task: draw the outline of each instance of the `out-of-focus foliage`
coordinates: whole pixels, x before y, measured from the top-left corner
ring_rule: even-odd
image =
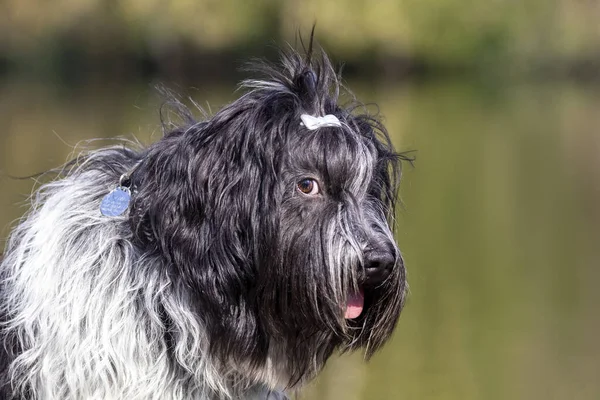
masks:
[[[466,0],[380,0],[375,2],[363,0],[293,1],[263,0],[173,0],[169,1],[149,0],[0,0],[0,52],[5,58],[18,60],[31,54],[54,52],[75,48],[96,54],[135,53],[159,57],[165,52],[182,45],[203,51],[233,51],[268,41],[292,40],[298,31],[307,32],[315,21],[319,40],[328,45],[334,45],[337,53],[345,59],[400,59],[436,67],[467,67],[480,65],[519,70],[543,66],[558,67],[599,61],[600,55],[600,4],[595,1],[565,0],[496,0],[488,1]]]

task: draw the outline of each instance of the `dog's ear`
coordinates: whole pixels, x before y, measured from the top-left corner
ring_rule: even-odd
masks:
[[[204,321],[207,333],[210,337],[211,352],[226,360],[242,357],[260,364],[268,346],[267,337],[261,330],[253,294],[258,243],[273,240],[265,237],[270,231],[263,215],[275,215],[269,209],[275,196],[271,192],[278,187],[270,173],[274,155],[263,147],[268,146],[249,133],[255,120],[243,112],[254,109],[239,101],[208,122],[197,123],[170,134],[154,145],[148,156],[147,166],[139,172],[146,175],[140,183],[140,192],[135,195],[133,219],[136,234],[146,249],[150,249],[163,259],[174,287],[179,289],[180,304],[187,304],[192,312]]]

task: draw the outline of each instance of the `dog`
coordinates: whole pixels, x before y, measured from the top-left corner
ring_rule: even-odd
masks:
[[[405,302],[407,287],[404,263],[392,233],[401,163],[409,158],[395,151],[383,124],[345,89],[325,52],[313,48],[312,42],[303,52],[285,48],[277,65],[259,61],[253,68],[260,78],[242,82],[243,95],[211,116],[195,122],[188,111],[182,111],[185,122],[168,128],[161,139],[146,147],[119,145],[86,152],[67,165],[54,179],[40,186],[32,197],[32,207],[11,233],[0,269],[0,397],[4,399],[282,399],[315,377],[333,353],[362,349],[367,359],[391,336]]]

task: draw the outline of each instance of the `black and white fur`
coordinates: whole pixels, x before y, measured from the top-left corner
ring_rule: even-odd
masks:
[[[0,269],[0,398],[35,399],[277,399],[316,376],[332,353],[363,348],[367,357],[380,348],[393,331],[403,305],[407,288],[402,259],[391,232],[401,157],[393,149],[383,125],[354,100],[349,106],[339,105],[340,79],[323,53],[315,55],[310,47],[304,56],[290,50],[282,55],[281,66],[257,65],[264,79],[244,81],[245,95],[201,122],[192,121],[165,133],[162,139],[146,148],[114,147],[91,151],[68,165],[58,179],[42,185],[33,196],[31,209],[11,234]],[[117,217],[102,216],[98,208],[103,197],[118,185],[120,175],[130,172],[132,199],[127,213]],[[343,125],[309,130],[300,124],[300,115],[335,115]],[[364,310],[356,319],[343,318],[349,295],[364,291]],[[298,182],[308,178],[319,185],[320,193],[309,195],[298,190]]]

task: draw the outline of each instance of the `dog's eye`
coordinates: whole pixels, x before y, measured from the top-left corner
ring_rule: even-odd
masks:
[[[297,183],[297,186],[298,190],[304,194],[309,195],[316,195],[320,193],[320,190],[319,185],[317,181],[313,179],[307,178],[308,179],[304,179]]]

